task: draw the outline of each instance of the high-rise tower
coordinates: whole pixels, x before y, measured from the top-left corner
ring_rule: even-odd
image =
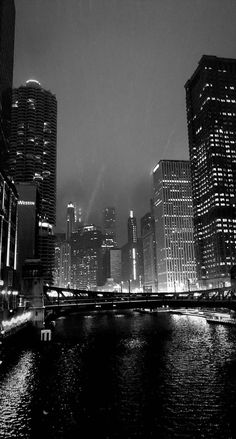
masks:
[[[67,218],[66,229],[66,240],[69,242],[71,238],[72,234],[73,231],[74,233],[75,225],[75,208],[74,204],[70,202],[67,206]]]
[[[8,169],[8,158],[10,127],[11,105],[11,99],[13,72],[14,50],[15,18],[15,9],[14,0],[0,0],[0,212],[0,287],[3,292],[10,288],[15,288],[16,282],[15,269],[16,271],[17,237],[18,211],[17,207],[18,195],[14,185],[7,177]],[[9,311],[9,303],[4,305],[4,300],[2,300],[2,311],[6,307]]]
[[[116,218],[116,212],[114,207],[106,207],[103,212],[103,228],[104,232],[105,244],[108,247],[117,247]]]
[[[87,225],[80,228],[72,234],[71,241],[72,251],[71,255],[72,277],[72,287],[75,288],[93,290],[99,284],[99,280],[101,276],[101,256],[102,236],[102,232],[94,225]]]
[[[134,214],[133,210],[130,210],[128,221],[128,242],[122,248],[122,280],[132,282],[132,288],[129,284],[129,288],[132,290],[137,287],[140,288],[143,281],[143,261],[142,240],[138,238],[137,233],[137,223]]]
[[[191,283],[195,282],[196,278],[194,249],[193,242],[193,217],[191,188],[190,165],[188,161],[161,160],[156,166],[153,171],[153,177],[154,193],[153,197],[154,207],[155,231],[156,245],[156,256],[158,287],[158,291],[179,291],[189,289]]]
[[[38,81],[32,80],[28,80],[25,85],[13,90],[12,107],[12,121],[11,126],[9,171],[11,175],[16,183],[27,182],[32,182],[36,183],[39,190],[39,243],[39,255],[42,261],[44,272],[44,278],[48,283],[52,283],[52,273],[54,265],[54,257],[53,228],[56,222],[56,148],[57,126],[57,104],[56,97],[49,91],[43,89]]]
[[[143,259],[144,279],[143,283],[145,290],[153,291],[157,291],[157,282],[156,251],[155,228],[155,222],[153,212],[153,204],[151,199],[151,212],[149,212],[141,218],[141,231],[143,254]]]
[[[130,210],[130,215],[128,219],[128,242],[131,243],[137,243],[137,224],[136,219],[134,216],[133,210]]]
[[[0,168],[7,170],[7,154],[9,147],[10,126],[11,104],[11,97],[13,73],[14,49],[15,19],[15,9],[14,0],[0,0]]]
[[[218,58],[214,56],[203,56],[196,70],[185,86],[186,90],[187,118],[192,181],[195,250],[197,266],[197,275],[201,284],[209,286],[220,286],[224,283],[230,281],[230,270],[236,262],[236,248],[235,244],[236,232],[236,60],[232,59]]]

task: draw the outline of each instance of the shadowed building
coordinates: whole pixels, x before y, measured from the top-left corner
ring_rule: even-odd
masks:
[[[17,183],[16,188],[19,196],[18,205],[18,223],[17,256],[17,271],[21,279],[23,264],[24,266],[25,259],[32,259],[38,257],[38,241],[39,237],[38,234],[39,230],[38,226],[39,220],[39,195],[37,185],[33,183]]]
[[[5,170],[7,173],[7,167],[9,143],[10,131],[11,107],[11,97],[13,73],[14,49],[15,19],[15,9],[14,0],[0,0],[0,168]]]
[[[54,281],[54,285],[65,288],[71,286],[71,245],[67,242],[65,233],[57,233],[55,236],[55,262]]]
[[[156,251],[155,228],[155,222],[153,214],[149,212],[141,218],[141,233],[143,249],[143,255],[144,277],[143,283],[144,287],[144,290],[153,291],[157,291],[157,283],[156,260]]]
[[[158,291],[179,291],[189,289],[190,283],[194,283],[196,278],[194,248],[193,243],[193,219],[190,171],[190,165],[188,161],[161,160],[153,170],[153,177],[154,193],[153,197],[154,207],[156,250],[157,277],[158,283]]]
[[[185,86],[186,90],[186,96],[188,131],[192,181],[195,250],[197,267],[197,275],[199,282],[202,286],[222,286],[224,282],[230,283],[230,269],[236,262],[236,248],[235,244],[236,232],[236,89],[236,60],[232,59],[219,58],[212,56],[203,56],[196,70]]]
[[[118,247],[117,246],[117,240],[116,219],[116,212],[114,207],[106,207],[103,212],[103,225],[104,241],[104,245],[108,248]]]
[[[51,285],[53,279],[52,272],[54,265],[54,239],[53,228],[56,222],[56,148],[57,126],[57,104],[55,96],[49,91],[43,89],[37,80],[28,80],[25,85],[13,90],[12,105],[12,118],[11,129],[9,171],[15,182],[18,183],[24,182],[37,184],[40,196],[39,215],[39,256],[42,261],[44,280]]]
[[[15,279],[17,247],[17,234],[18,212],[17,206],[18,196],[15,186],[9,180],[3,172],[0,172],[0,286],[4,291],[15,286]]]
[[[66,221],[67,219],[66,230],[66,238],[68,242],[70,241],[72,233],[75,231],[75,208],[74,204],[70,202],[67,206],[67,216]]]
[[[142,239],[138,238],[137,229],[137,222],[133,210],[130,210],[130,214],[128,220],[127,226],[128,234],[128,241],[122,248],[122,281],[127,282],[132,282],[131,291],[135,288],[141,288],[143,281],[143,258]]]
[[[95,289],[97,285],[101,284],[100,280],[102,276],[101,245],[102,247],[102,233],[94,224],[81,227],[77,232],[72,233],[71,242],[71,271],[72,287],[74,288],[91,290]]]

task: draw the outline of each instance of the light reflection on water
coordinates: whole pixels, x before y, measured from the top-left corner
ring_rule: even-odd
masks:
[[[9,372],[0,378],[1,406],[0,431],[4,431],[5,437],[18,438],[36,438],[39,433],[51,439],[63,439],[68,437],[88,437],[96,428],[96,437],[109,438],[186,438],[229,439],[235,437],[234,420],[236,405],[236,333],[235,328],[207,324],[204,319],[192,316],[138,314],[129,311],[125,313],[95,313],[91,317],[74,315],[67,319],[61,319],[57,321],[55,338],[53,343],[21,353],[17,364],[9,365]],[[81,433],[87,431],[86,436]]]
[[[23,352],[18,362],[6,375],[0,385],[0,425],[1,437],[8,438],[16,437],[25,438],[29,437],[29,432],[30,428],[29,421],[29,413],[35,379],[34,373],[35,361],[35,355],[31,351]]]

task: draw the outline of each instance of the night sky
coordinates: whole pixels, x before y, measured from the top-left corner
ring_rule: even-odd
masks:
[[[72,200],[87,213],[87,220],[99,224],[101,217],[100,213],[105,206],[116,206],[119,220],[120,244],[126,243],[127,237],[126,225],[130,209],[134,209],[138,221],[149,209],[149,200],[152,194],[151,170],[160,159],[188,159],[188,149],[184,84],[191,76],[203,54],[236,58],[236,0],[15,0],[16,16],[14,86],[18,87],[29,78],[38,79],[44,88],[56,94],[58,105],[57,182],[57,231],[65,231],[66,203]]]

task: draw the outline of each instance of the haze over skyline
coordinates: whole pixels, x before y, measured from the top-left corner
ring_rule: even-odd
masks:
[[[229,0],[179,0],[80,0],[16,0],[16,20],[14,86],[17,87],[30,78],[38,79],[44,88],[55,94],[58,102],[57,183],[57,231],[64,231],[66,224],[66,205],[71,200],[88,212],[90,222],[100,223],[103,207],[110,205],[115,206],[120,223],[119,228],[121,245],[127,240],[127,221],[130,209],[134,209],[139,224],[140,217],[149,210],[149,200],[152,194],[152,182],[150,173],[160,159],[188,159],[188,147],[184,84],[191,76],[203,54],[235,58],[236,29],[235,24],[236,2]]]

